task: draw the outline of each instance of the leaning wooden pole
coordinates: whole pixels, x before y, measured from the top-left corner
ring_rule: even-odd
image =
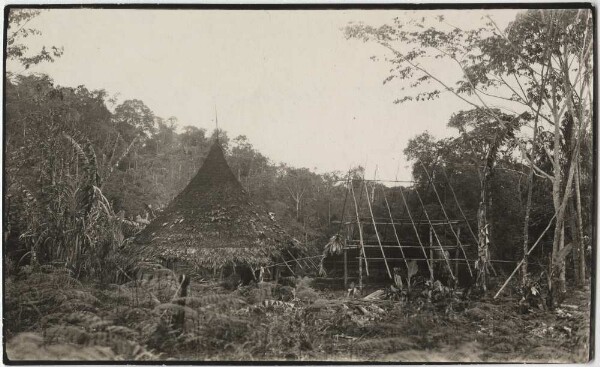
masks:
[[[430,261],[424,246],[423,245],[420,237],[418,231],[417,227],[413,219],[407,202],[403,192],[402,188],[400,188],[400,191],[402,199],[413,228],[415,232],[418,242],[422,250],[424,256],[427,262],[428,267],[430,274],[431,277],[433,277],[433,269]]]
[[[540,243],[542,238],[551,226],[551,225],[553,221],[556,217],[556,212],[553,216],[545,229],[539,237],[535,243],[529,250],[522,260],[519,263],[514,270],[501,287],[493,298],[496,299],[510,281],[512,278],[523,264],[528,255],[534,250],[538,243]]]
[[[295,276],[296,276],[295,272],[293,270],[289,265],[285,259],[284,260],[282,256],[282,258],[283,262],[290,271],[294,277]]]
[[[581,280],[581,284],[585,284],[585,247],[583,227],[582,209],[580,189],[580,182],[581,178],[580,173],[580,160],[579,155],[577,157],[575,177],[575,190],[577,222],[577,229],[579,236],[579,247],[578,251],[579,253],[578,266],[577,270],[575,270],[579,272],[579,277]]]
[[[392,224],[394,234],[402,255],[407,271],[409,271],[409,268],[407,260],[405,255],[399,238],[391,211],[391,209],[385,194],[385,190],[381,190],[383,191],[383,197],[390,217],[390,221]]]
[[[469,221],[464,213],[460,204],[458,200],[455,192],[448,176],[444,167],[442,167],[442,170],[448,182],[448,185],[451,191],[452,195],[463,218],[468,227],[469,231],[473,238],[479,249],[479,244],[480,242],[478,237],[474,232],[469,222]],[[491,261],[487,263],[494,273],[494,275],[497,275],[495,269],[492,262]]]
[[[301,263],[300,263],[298,259],[296,259],[290,251],[286,249],[287,252],[291,257],[298,265],[300,268],[301,269],[303,270],[304,268]],[[305,264],[306,266],[306,263]]]
[[[471,268],[469,264],[468,258],[460,240],[460,239],[453,227],[450,221],[450,219],[446,211],[432,178],[429,174],[424,164],[420,162],[423,169],[424,170],[429,181],[430,182],[443,214],[446,219],[451,230],[457,241],[457,243],[461,250],[466,261],[469,272],[472,278],[473,274]]]
[[[343,276],[344,288],[347,288],[348,286],[348,271],[347,252],[347,247],[344,247],[343,252]]]
[[[359,231],[359,235],[361,251],[362,253],[365,265],[365,270],[368,277],[369,275],[368,265],[366,255],[364,248],[364,244],[362,226],[360,221],[360,217],[355,193],[353,187],[353,179],[349,184],[354,204],[357,222],[357,224]],[[359,263],[361,262],[360,255],[359,257]]]
[[[459,210],[461,214],[461,215],[465,221],[470,232],[477,245],[479,246],[479,242],[478,238],[475,234],[470,225],[469,221],[464,213],[460,204],[458,200],[455,192],[451,184],[448,176],[446,172],[445,168],[442,167],[442,169],[446,178],[448,182],[448,185]]]
[[[386,268],[388,275],[390,279],[393,279],[393,277],[388,264],[378,231],[374,215],[372,209],[371,200],[370,202],[369,196],[368,189],[365,184],[365,189],[368,206],[369,210],[372,220],[377,241],[379,245],[382,255]]]
[[[177,292],[178,299],[174,302],[184,308],[186,303],[186,298],[188,294],[190,284],[190,280],[189,276],[183,274],[179,276],[179,288]],[[181,309],[174,315],[173,320],[173,325],[175,329],[181,332],[185,332],[185,310]]]
[[[445,251],[433,226],[426,210],[423,202],[417,190],[415,188],[415,192],[418,199],[423,209],[423,212],[426,218],[429,223],[431,231],[432,231],[444,258],[446,264],[452,278],[455,279],[452,269]]]

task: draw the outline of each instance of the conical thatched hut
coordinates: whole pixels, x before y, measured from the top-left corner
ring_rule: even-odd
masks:
[[[254,270],[285,257],[289,250],[298,254],[300,244],[289,235],[272,218],[264,207],[251,202],[247,194],[232,172],[225,159],[223,150],[217,141],[211,148],[202,166],[196,175],[182,192],[176,196],[169,206],[136,237],[136,242],[141,246],[143,257],[157,260],[199,272],[213,271],[226,268],[247,267]]]

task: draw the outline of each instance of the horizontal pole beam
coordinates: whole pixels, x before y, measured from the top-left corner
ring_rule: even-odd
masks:
[[[406,258],[407,261],[428,261],[426,260],[433,261],[445,261],[445,259],[433,259],[413,258]],[[488,260],[489,262],[498,263],[510,263],[515,264],[519,262],[517,261],[505,260]],[[465,260],[464,258],[460,258],[458,259],[448,259],[448,261],[459,261],[466,262],[464,261],[474,262],[478,260]],[[387,260],[404,260],[404,258],[392,258],[386,257]],[[376,260],[383,260],[383,258],[368,258],[369,261]],[[529,264],[532,265],[536,265],[538,264],[532,263]],[[355,259],[359,259],[358,257]]]
[[[431,223],[424,221],[415,221],[415,225],[437,226],[454,224],[458,224],[462,221],[456,221],[446,222],[436,221]],[[398,221],[394,220],[394,223],[390,222],[382,221],[374,223],[377,225],[406,225],[413,224],[409,221],[398,220]],[[356,221],[350,221],[343,223],[346,225],[358,224]],[[360,222],[368,226],[373,226],[372,222],[370,223],[366,223]]]
[[[459,247],[456,245],[452,245],[450,246],[441,246],[445,249],[455,249]],[[402,245],[402,248],[423,248],[420,246]],[[397,246],[389,245],[382,245],[382,247],[387,248],[395,248],[399,249],[400,247],[396,245]],[[363,245],[363,247],[368,248],[376,247],[378,248],[381,246],[375,245]],[[360,246],[347,246],[346,249],[355,249],[360,248]],[[431,248],[438,249],[441,247],[439,246],[422,246],[425,248]],[[471,245],[463,245],[463,247],[469,247],[473,245]]]
[[[410,222],[410,218],[406,217],[402,218],[398,218],[394,217],[394,222]],[[431,219],[431,222],[448,222],[448,220],[449,219]],[[384,220],[385,221],[389,220],[389,217],[375,217],[376,221],[380,220]],[[449,221],[454,222],[463,222],[466,220],[459,218],[457,219],[450,219]],[[414,220],[414,217],[413,220],[416,223],[429,223],[428,221],[424,220]],[[371,218],[367,216],[365,217],[360,217],[361,221],[364,219],[371,219]],[[475,220],[477,219],[473,219],[471,220]]]
[[[387,260],[397,260],[418,261],[446,261],[443,258],[439,259],[432,258],[428,259],[420,258],[394,258],[386,257]],[[464,260],[466,259],[463,258],[459,259],[448,259],[448,261],[466,261]],[[368,258],[369,261],[376,260],[383,260],[383,258]],[[467,260],[473,262],[476,260]],[[358,257],[357,257],[357,259],[362,259]]]

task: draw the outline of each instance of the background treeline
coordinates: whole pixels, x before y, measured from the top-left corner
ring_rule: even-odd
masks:
[[[77,211],[86,209],[84,205],[93,205],[93,195],[100,196],[112,216],[143,223],[152,211],[160,211],[181,191],[197,171],[217,135],[215,130],[209,134],[205,129],[189,126],[178,129],[179,124],[174,117],[166,119],[156,116],[141,100],[126,100],[116,105],[103,90],[92,91],[82,86],[75,88],[56,86],[48,76],[33,74],[28,76],[16,75],[8,80],[6,94],[6,207],[7,211],[5,233],[9,252],[17,251],[21,256],[40,244],[39,249],[46,248],[42,243],[55,242],[72,228],[64,222],[67,213],[73,214],[73,220],[77,222]],[[299,239],[313,241],[326,235],[331,222],[339,219],[344,198],[343,178],[339,173],[317,174],[305,168],[297,168],[274,163],[255,149],[244,135],[230,139],[225,131],[219,131],[218,136],[232,170],[252,198],[266,203],[268,207]],[[88,186],[94,186],[91,192],[86,196],[84,192]]]
[[[64,213],[75,210],[88,178],[86,170],[93,164],[95,180],[113,215],[132,221],[149,219],[148,204],[155,211],[161,210],[181,191],[197,171],[217,134],[192,126],[178,127],[178,121],[173,117],[166,119],[157,116],[140,100],[126,100],[116,106],[105,91],[91,91],[82,86],[75,88],[56,86],[48,76],[34,74],[10,78],[7,83],[6,166],[6,225],[7,251],[17,260],[42,241],[56,241],[68,232]],[[219,138],[233,172],[254,200],[265,202],[270,210],[300,239],[310,241],[319,251],[329,236],[339,230],[339,220],[343,213],[348,220],[353,214],[352,202],[348,200],[344,183],[347,173],[316,174],[308,169],[275,164],[255,149],[244,135],[230,139],[225,131],[219,131]],[[455,115],[449,125],[460,130],[457,137],[438,140],[426,132],[410,140],[405,153],[414,163],[413,171],[415,183],[428,214],[432,219],[445,219],[434,190],[435,186],[448,215],[453,219],[468,218],[474,230],[481,182],[481,169],[485,159],[486,137],[493,136],[494,125],[477,125],[469,131],[464,127],[472,116]],[[521,245],[527,192],[526,167],[515,154],[515,144],[508,138],[500,148],[490,191],[490,241],[494,259],[517,260],[523,256]],[[541,233],[553,214],[550,183],[537,179],[533,188],[531,223],[532,238]],[[582,188],[586,236],[591,237],[592,173],[592,149],[590,140],[586,140],[582,154]],[[376,217],[388,217],[387,207],[380,192],[385,187],[379,183],[371,199]],[[409,217],[396,189],[389,194],[394,217]],[[409,190],[407,195],[409,207],[416,219],[424,220],[423,206]],[[531,258],[532,263],[545,264],[551,245],[541,244]],[[359,179],[365,174],[360,167],[352,171],[353,178]],[[463,242],[473,242],[465,228],[462,234]],[[362,215],[368,216],[366,203],[360,205]],[[550,164],[540,155],[538,165]],[[85,157],[89,152],[95,156],[92,163]],[[47,260],[53,259],[50,254],[44,254]],[[544,241],[551,244],[551,235]],[[421,237],[428,238],[425,230]]]
[[[414,185],[406,190],[409,209],[417,219],[424,219],[424,209],[432,219],[467,218],[475,237],[488,236],[490,259],[518,261],[555,216],[561,223],[549,230],[528,259],[541,272],[548,267],[549,258],[572,242],[572,256],[565,257],[569,266],[560,270],[562,281],[566,272],[579,283],[584,277],[592,243],[594,158],[590,103],[590,68],[590,17],[581,11],[528,11],[521,14],[503,33],[491,23],[475,31],[443,30],[444,17],[439,17],[440,26],[428,28],[419,22],[408,23],[421,31],[406,31],[401,23],[377,28],[361,25],[348,26],[347,37],[379,42],[389,48],[395,39],[416,47],[414,51],[394,60],[405,68],[389,77],[411,81],[410,93],[399,101],[436,99],[443,90],[467,101],[482,93],[492,94],[499,88],[520,88],[508,97],[496,96],[522,108],[519,113],[507,113],[508,108],[493,108],[482,102],[471,102],[473,108],[455,113],[446,124],[456,132],[455,137],[439,140],[426,132],[411,139],[404,153],[413,163]],[[160,118],[140,100],[115,101],[106,91],[57,86],[47,75],[8,73],[6,86],[5,151],[4,249],[13,265],[34,262],[60,262],[80,274],[105,272],[121,258],[116,251],[126,247],[128,238],[134,233],[125,223],[144,223],[181,191],[198,169],[218,132],[181,124],[175,117]],[[230,138],[224,130],[218,134],[233,172],[254,200],[264,202],[297,238],[311,244],[319,252],[329,237],[340,230],[339,219],[355,215],[344,182],[348,174],[339,172],[322,174],[273,162],[256,150],[245,136]],[[40,62],[59,61],[62,50],[54,47],[28,57],[22,39],[40,33],[25,26],[39,11],[11,11],[7,58],[28,68]],[[443,60],[462,53],[464,77],[453,89],[422,91],[434,76],[414,66],[420,58],[435,57]],[[369,185],[374,216],[387,218],[388,212],[378,183]],[[390,194],[392,215],[405,218],[408,214],[395,189]],[[353,178],[364,178],[364,170],[357,166],[350,171]],[[461,235],[464,242],[477,242],[465,228]],[[367,208],[362,201],[362,215],[368,216]],[[480,256],[472,246],[471,259]],[[564,257],[553,263],[565,263]]]

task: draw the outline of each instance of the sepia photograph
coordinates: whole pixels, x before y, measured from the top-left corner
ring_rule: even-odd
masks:
[[[592,3],[466,4],[204,4],[4,5],[2,326],[4,364],[290,364],[589,363],[594,359],[597,224],[596,11]]]

